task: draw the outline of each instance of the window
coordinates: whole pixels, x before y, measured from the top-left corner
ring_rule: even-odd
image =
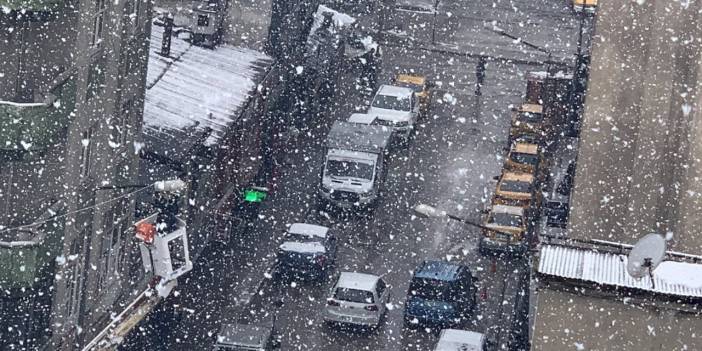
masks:
[[[90,43],[91,47],[98,47],[102,41],[103,37],[104,22],[105,8],[105,0],[95,0],[95,13],[93,19],[92,31],[91,36]]]
[[[205,15],[198,15],[197,24],[197,26],[204,27],[208,27],[209,25],[209,16]]]
[[[106,85],[106,68],[105,70],[106,62],[106,57],[100,57],[90,64],[88,75],[88,83],[86,95],[88,100],[89,100],[103,93]]]
[[[109,284],[111,276],[114,276],[118,270],[119,257],[121,244],[123,235],[127,230],[127,217],[128,200],[124,199],[115,203],[115,206],[105,212],[103,216],[103,237],[101,249],[101,269],[99,277],[99,285],[103,288]]]
[[[109,147],[116,148],[125,144],[127,137],[127,128],[130,121],[131,121],[133,108],[133,100],[129,99],[122,104],[121,113],[117,116],[110,119],[108,127],[110,129],[109,142]]]
[[[85,177],[90,174],[91,150],[90,146],[90,142],[92,135],[92,129],[83,132],[81,142],[82,146],[81,157],[81,175]]]

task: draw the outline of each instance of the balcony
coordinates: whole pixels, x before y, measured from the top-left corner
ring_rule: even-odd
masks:
[[[56,89],[52,95],[43,102],[18,103],[9,101],[0,101],[0,155],[6,156],[10,155],[14,158],[19,158],[30,152],[40,152],[61,142],[65,136],[69,121],[70,115],[74,107],[74,86],[70,84],[65,84]]]
[[[8,291],[19,291],[34,287],[43,280],[50,276],[50,270],[54,265],[57,256],[61,251],[64,226],[63,222],[47,219],[54,216],[59,207],[52,206],[52,208],[45,211],[37,220],[46,222],[38,226],[19,229],[0,231],[0,281],[0,287]]]
[[[0,0],[0,9],[6,8],[12,11],[19,11],[42,12],[50,12],[56,9],[62,5],[67,0]]]

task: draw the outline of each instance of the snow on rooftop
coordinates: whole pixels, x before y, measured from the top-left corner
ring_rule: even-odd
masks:
[[[171,131],[184,131],[201,130],[208,126],[214,130],[206,144],[213,144],[224,134],[226,126],[233,120],[256,86],[255,77],[271,59],[264,54],[253,50],[226,45],[222,45],[213,50],[193,45],[181,38],[172,37],[170,58],[164,58],[160,53],[163,27],[153,25],[151,35],[144,114],[144,128],[146,133],[154,131],[167,134]]]
[[[650,278],[646,276],[638,280],[630,276],[626,271],[627,261],[626,255],[588,249],[569,247],[557,245],[543,245],[540,251],[540,257],[537,271],[542,274],[578,280],[593,282],[599,284],[631,288],[671,295],[693,297],[702,297],[702,264],[668,261],[662,262],[653,272],[654,288]]]
[[[337,28],[341,28],[346,27],[356,22],[355,18],[346,14],[332,9],[328,7],[323,5],[319,5],[314,15],[313,23],[311,28],[310,33],[314,33],[322,24],[324,18],[323,14],[327,12],[332,14],[333,27]]]

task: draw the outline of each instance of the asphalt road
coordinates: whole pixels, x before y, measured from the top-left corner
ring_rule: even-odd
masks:
[[[180,282],[178,293],[134,333],[122,349],[129,350],[204,350],[210,348],[221,323],[244,316],[274,314],[278,317],[277,327],[283,336],[282,350],[431,350],[437,339],[436,331],[402,329],[402,309],[412,270],[424,259],[435,258],[467,264],[478,279],[478,305],[471,330],[487,333],[500,349],[507,349],[515,300],[520,293],[519,283],[528,273],[525,261],[486,258],[477,253],[478,231],[456,222],[415,218],[411,209],[417,203],[426,203],[478,222],[495,186],[492,178],[500,172],[509,123],[509,106],[520,102],[525,90],[527,72],[544,68],[500,60],[488,61],[481,98],[474,95],[476,58],[405,44],[399,37],[396,45],[386,45],[382,79],[387,81],[394,72],[415,70],[428,76],[435,85],[430,113],[421,122],[415,137],[407,149],[398,151],[391,160],[385,196],[372,216],[322,216],[314,210],[319,171],[323,157],[321,143],[333,121],[347,119],[351,112],[365,110],[371,95],[357,79],[357,72],[343,72],[335,106],[329,106],[327,116],[319,120],[302,136],[297,154],[292,157],[273,194],[262,207],[259,217],[248,232],[240,236],[228,247],[213,247],[203,253],[194,270]],[[391,287],[391,309],[382,327],[373,333],[358,334],[328,329],[322,323],[321,314],[332,279],[322,284],[273,280],[266,274],[286,225],[304,221],[328,225],[337,231],[340,242],[337,270],[383,274]],[[549,11],[540,24],[549,19],[561,24],[562,18],[552,15],[554,3],[544,4]],[[494,41],[495,46],[512,45],[511,41]],[[171,307],[175,302],[178,313],[173,316]],[[577,35],[577,30],[570,29],[565,35]],[[539,12],[529,6],[533,17]],[[571,16],[563,8],[561,16]]]

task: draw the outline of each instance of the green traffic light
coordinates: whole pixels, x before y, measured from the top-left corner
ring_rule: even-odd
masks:
[[[244,192],[244,201],[249,202],[261,202],[266,198],[267,194],[266,192],[261,191],[253,189],[246,189]]]

